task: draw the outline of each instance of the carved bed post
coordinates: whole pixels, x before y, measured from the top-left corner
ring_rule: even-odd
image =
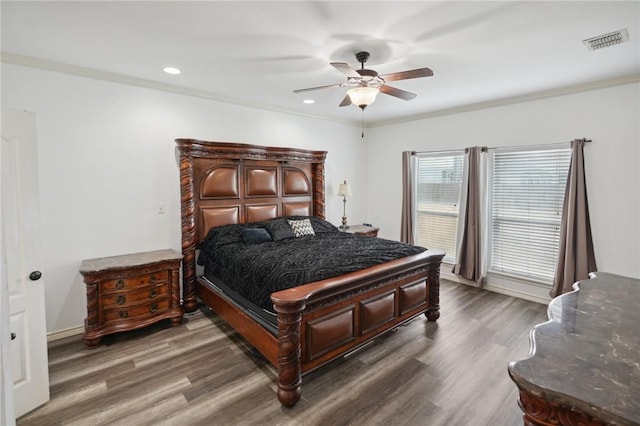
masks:
[[[428,267],[427,276],[429,292],[428,297],[429,307],[424,314],[429,321],[436,321],[440,315],[439,308],[440,310],[439,301],[439,288],[440,260],[436,263],[430,263]]]
[[[324,158],[323,162],[315,163],[313,165],[313,169],[312,173],[314,178],[314,185],[313,189],[314,193],[313,197],[314,201],[314,215],[321,218],[321,219],[325,219],[325,188],[324,165]]]
[[[300,329],[302,313],[306,305],[305,300],[284,304],[274,303],[274,309],[277,313],[278,317],[278,385],[277,396],[282,405],[286,407],[293,407],[299,400],[301,396],[301,364]]]
[[[180,179],[181,201],[181,213],[183,268],[183,307],[186,313],[195,311],[197,307],[197,303],[195,295],[195,282],[196,278],[195,263],[195,248],[196,244],[195,235],[195,212],[193,174],[193,160],[185,151],[187,147],[180,146]]]

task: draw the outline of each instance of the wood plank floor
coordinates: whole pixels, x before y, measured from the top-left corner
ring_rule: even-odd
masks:
[[[434,324],[422,316],[377,340],[362,350],[304,377],[302,400],[292,409],[283,409],[275,397],[276,370],[255,356],[240,337],[213,313],[205,309],[186,316],[183,325],[173,328],[164,323],[133,332],[107,336],[97,350],[87,350],[78,335],[49,343],[51,401],[17,420],[19,425],[376,425],[522,425],[521,413],[517,405],[517,392],[507,373],[507,362],[527,356],[529,349],[529,329],[546,319],[546,306],[442,280],[441,288],[441,318]]]

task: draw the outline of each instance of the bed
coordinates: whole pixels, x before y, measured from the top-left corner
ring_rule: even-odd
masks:
[[[355,350],[382,334],[424,313],[428,320],[435,321],[439,316],[439,271],[444,252],[437,250],[419,250],[354,270],[330,271],[329,277],[289,288],[277,289],[253,304],[234,292],[222,270],[210,267],[203,270],[197,263],[207,263],[207,254],[213,240],[220,244],[222,234],[245,238],[246,229],[266,228],[272,223],[311,226],[317,235],[304,234],[291,240],[301,244],[306,239],[338,238],[344,249],[340,251],[343,259],[351,244],[363,244],[363,240],[387,244],[380,239],[350,235],[349,239],[325,220],[324,166],[326,152],[299,149],[204,141],[189,139],[176,139],[180,168],[181,214],[183,266],[183,307],[186,312],[194,312],[200,299],[232,327],[269,362],[278,369],[277,396],[283,406],[292,407],[300,400],[303,375]],[[332,270],[334,263],[326,263],[324,269]],[[266,304],[274,318],[269,321]],[[284,242],[265,242],[274,246]],[[217,233],[217,239],[211,239],[211,233]]]

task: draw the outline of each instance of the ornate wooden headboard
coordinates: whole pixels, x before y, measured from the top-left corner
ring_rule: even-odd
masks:
[[[195,289],[195,252],[211,228],[227,224],[256,222],[289,215],[312,215],[325,218],[324,165],[327,151],[314,151],[299,149],[260,146],[234,143],[210,142],[191,139],[176,139],[180,162],[180,176],[183,262],[183,307],[188,313],[196,310]]]

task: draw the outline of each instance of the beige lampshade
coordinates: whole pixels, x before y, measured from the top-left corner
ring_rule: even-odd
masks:
[[[338,194],[340,196],[346,197],[350,197],[352,195],[351,193],[350,186],[347,182],[346,179],[344,182],[340,184]]]
[[[358,87],[348,91],[347,94],[353,104],[361,108],[365,107],[372,104],[375,100],[378,93],[379,93],[379,89],[371,87]]]

